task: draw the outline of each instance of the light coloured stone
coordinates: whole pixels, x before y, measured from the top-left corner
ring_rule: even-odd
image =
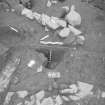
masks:
[[[86,90],[88,92],[92,90],[94,86],[91,84],[90,84],[83,82],[78,81],[78,88],[81,90]]]
[[[79,96],[71,95],[70,94],[69,98],[74,101],[77,101],[81,99]]]
[[[24,98],[28,95],[28,91],[24,90],[22,91],[18,91],[16,92],[18,96],[18,97],[23,98]]]
[[[57,4],[59,2],[56,0],[51,0],[52,5],[53,4]]]
[[[45,98],[42,102],[41,105],[54,105],[54,102],[52,98],[51,97],[47,97],[49,98]]]
[[[70,9],[69,6],[63,6],[62,8],[66,10],[67,13]]]
[[[70,25],[67,27],[69,27],[71,31],[74,35],[79,35],[83,33],[79,30]]]
[[[24,101],[25,105],[34,105],[36,102],[35,96],[33,95],[31,96],[30,97],[30,101],[26,100],[25,99],[25,103]],[[38,104],[37,103],[37,105],[38,105]]]
[[[40,22],[41,16],[39,13],[35,12],[33,12],[33,17],[39,22]]]
[[[64,101],[68,101],[66,102],[70,101],[69,97],[67,97],[63,95],[62,97]]]
[[[78,90],[78,86],[77,88],[76,84],[72,84],[68,87],[70,88],[64,89],[60,92],[65,93],[76,93]]]
[[[8,105],[11,99],[11,98],[14,94],[14,92],[8,92],[6,97],[5,100],[4,104],[2,105]]]
[[[21,15],[23,15],[30,19],[34,19],[33,12],[30,10],[26,8],[24,8],[21,13]]]
[[[47,5],[47,7],[51,7],[52,4],[50,0],[48,0],[47,3],[46,7]]]
[[[27,65],[28,67],[32,68],[36,63],[37,62],[33,59],[29,61]]]
[[[67,26],[67,22],[66,21],[53,16],[51,16],[51,20],[52,20],[57,24],[59,25],[57,26],[66,27]]]
[[[104,98],[105,98],[105,92],[103,91],[102,90],[101,97]]]
[[[78,88],[76,84],[71,84],[69,87],[71,91],[71,93],[76,93],[78,90]]]
[[[63,101],[61,97],[60,96],[61,95],[56,96],[55,100],[56,102],[56,104],[54,105],[62,105],[63,103]]]
[[[81,44],[82,46],[84,44],[85,38],[84,36],[80,35],[77,37],[77,43]]]
[[[18,105],[22,105],[21,101],[20,103],[16,104]],[[26,104],[24,105],[28,105],[30,104]]]
[[[43,66],[41,64],[41,66],[37,68],[37,73],[44,71],[43,70]]]
[[[58,21],[57,19],[57,24],[62,27],[66,27],[67,26],[67,22],[64,20],[59,19]]]
[[[43,100],[43,98],[45,95],[45,91],[43,89],[41,92],[40,90],[37,94],[36,92],[35,98],[36,96],[36,99],[40,101],[42,98]]]
[[[93,94],[92,90],[94,86],[91,84],[86,83],[78,81],[78,89],[81,91],[76,94],[76,95],[82,98],[83,98],[89,95],[93,95]]]
[[[35,96],[33,94],[30,98],[31,100],[30,105],[34,105],[36,101]]]
[[[70,28],[66,27],[64,28],[63,29],[59,31],[58,35],[63,38],[64,38],[69,36],[71,31]]]
[[[75,10],[75,5],[72,5],[71,8],[70,12],[66,15],[65,19],[69,22],[70,25],[74,26],[81,25],[81,17],[79,13]]]
[[[71,90],[72,89],[65,89],[60,91],[62,92],[60,93],[72,93]]]
[[[42,25],[47,25],[50,21],[50,17],[46,14],[43,13],[41,16],[41,21]]]
[[[48,23],[46,23],[48,27],[54,30],[58,28],[59,26],[56,21],[52,18],[49,18],[51,19],[46,22]]]

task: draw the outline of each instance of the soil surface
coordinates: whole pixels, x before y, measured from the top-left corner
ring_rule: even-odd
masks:
[[[62,7],[66,5],[70,7],[73,3],[76,7],[76,11],[79,12],[82,18],[82,23],[80,27],[76,27],[83,32],[83,36],[85,37],[85,41],[82,45],[77,43],[71,43],[74,37],[70,37],[65,40],[58,37],[56,31],[52,30],[46,33],[44,29],[36,20],[31,20],[25,17],[20,15],[21,8],[19,4],[19,1],[15,0],[5,0],[6,6],[1,0],[0,4],[0,8],[2,8],[0,11],[0,74],[4,71],[8,65],[11,66],[10,63],[11,62],[14,64],[15,59],[21,59],[15,71],[11,77],[10,83],[6,91],[0,93],[0,102],[3,102],[6,95],[9,91],[28,90],[32,96],[34,94],[40,90],[45,89],[48,95],[54,94],[58,94],[62,84],[65,87],[69,85],[78,81],[89,83],[94,85],[94,89],[96,89],[95,94],[96,95],[98,90],[105,91],[105,0],[67,0],[63,2],[59,2],[56,4],[51,6],[51,8],[46,7],[47,0],[34,0],[32,7],[26,7],[31,9],[40,13],[45,13],[51,16],[61,17],[64,11]],[[64,42],[64,45],[44,45],[39,42],[41,38],[48,34],[51,36],[46,41],[60,41]],[[59,80],[58,78],[52,79],[48,78],[47,73],[50,72],[61,72],[61,77]],[[95,99],[92,98],[88,104],[101,105],[105,104],[103,98],[96,102],[96,96]],[[27,66],[31,59],[36,61],[36,65],[31,68]],[[43,72],[37,74],[36,72],[42,64]],[[6,9],[8,8],[12,8],[16,10],[15,12],[10,12],[12,11],[7,12]],[[13,100],[12,105],[16,105],[17,101]],[[75,105],[72,101],[68,104]],[[83,101],[82,105],[85,105],[85,101]],[[14,30],[10,27],[13,27],[17,30]],[[24,0],[21,3],[21,4],[26,2]]]

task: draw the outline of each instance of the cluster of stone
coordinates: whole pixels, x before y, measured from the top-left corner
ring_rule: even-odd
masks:
[[[46,97],[46,92],[45,90],[41,90],[35,94],[34,94],[30,96],[30,100],[25,99],[25,96],[26,98],[29,94],[30,93],[26,90],[19,91],[13,92],[8,92],[8,93],[5,99],[4,105],[8,105],[9,101],[10,101],[12,96],[15,94],[20,98],[24,100],[24,102],[20,102],[16,105],[24,105],[22,104],[27,105],[63,105],[64,100],[65,101],[70,102],[71,100],[79,104],[80,100],[86,99],[87,96],[88,98],[88,100],[92,98],[93,96],[93,98],[97,98],[98,99],[100,97],[105,98],[104,92],[101,92],[101,95],[100,93],[98,94],[94,94],[93,90],[94,86],[91,84],[90,84],[83,82],[78,81],[77,84],[72,84],[68,86],[70,87],[63,89],[62,88],[59,92],[62,94],[59,94],[51,96]],[[68,94],[68,96],[64,96],[63,94]]]
[[[75,35],[79,35],[83,33],[79,30],[74,27],[77,26],[81,25],[81,17],[79,13],[77,12],[76,12],[74,4],[73,6],[72,4],[71,9],[65,17],[65,18],[64,20],[57,17],[51,16],[47,16],[49,15],[42,13],[43,14],[36,13],[38,12],[33,12],[33,11],[26,8],[23,9],[21,13],[23,15],[30,19],[34,19],[38,21],[40,24],[53,30],[56,30],[61,27],[62,28],[58,31],[58,35],[62,37],[67,37],[69,36],[71,32]]]

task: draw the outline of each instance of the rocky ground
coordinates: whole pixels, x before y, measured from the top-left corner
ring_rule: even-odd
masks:
[[[77,10],[80,14],[82,18],[82,24],[78,29],[82,30],[86,39],[82,45],[70,43],[71,37],[66,40],[61,39],[55,34],[57,33],[52,31],[48,32],[45,32],[43,27],[42,27],[35,21],[30,20],[25,17],[21,16],[20,13],[21,8],[17,7],[18,1],[10,0],[4,0],[8,3],[5,5],[1,3],[0,8],[4,8],[0,12],[0,65],[0,69],[1,75],[4,69],[5,71],[5,66],[10,64],[9,62],[13,61],[17,58],[21,59],[19,64],[11,78],[10,84],[8,84],[8,88],[2,93],[0,93],[0,105],[1,105],[7,93],[13,91],[15,92],[19,90],[28,90],[31,95],[43,89],[45,89],[48,95],[59,93],[59,91],[62,87],[63,83],[65,88],[69,84],[76,83],[76,81],[80,81],[89,83],[94,85],[95,94],[97,94],[98,89],[105,91],[105,7],[105,1],[103,0],[97,1],[99,0],[66,0],[66,1],[53,6],[50,8],[45,7],[47,0],[34,1],[32,7],[33,11],[37,11],[41,13],[46,13],[55,16],[59,17],[63,14],[61,7],[67,5],[72,6],[70,5],[75,4]],[[64,41],[65,44],[63,46],[57,45],[43,45],[39,43],[40,38],[47,34],[51,34],[50,35],[49,41]],[[84,100],[80,105],[104,105],[105,100],[101,99],[96,102],[96,96],[94,100],[91,99],[89,103],[87,103]],[[61,79],[54,78],[56,79],[49,79],[46,73],[50,71],[56,71],[61,73]],[[32,59],[34,59],[37,61],[36,66],[31,68],[27,66],[28,62]],[[16,95],[12,100],[9,105],[17,105],[18,101],[21,101],[21,99],[17,100]],[[36,71],[41,64],[43,67],[43,72],[37,74]],[[6,8],[14,8],[17,10],[14,12],[6,12]],[[68,102],[65,102],[65,104],[75,105],[76,104],[72,101]],[[15,27],[18,31],[11,30],[10,26]],[[51,53],[51,58],[49,57]]]

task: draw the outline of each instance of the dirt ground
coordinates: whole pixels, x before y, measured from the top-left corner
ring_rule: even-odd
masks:
[[[28,89],[33,92],[35,92],[39,90],[39,88],[46,88],[44,87],[49,85],[47,84],[52,84],[53,80],[49,80],[46,76],[46,71],[49,71],[48,68],[40,75],[36,76],[34,68],[33,67],[30,72],[26,70],[30,70],[30,69],[25,66],[27,61],[33,58],[34,58],[35,53],[34,52],[43,52],[44,56],[50,61],[49,55],[49,51],[52,51],[52,68],[54,68],[54,71],[58,71],[62,73],[62,78],[56,80],[56,83],[60,84],[61,83],[66,83],[68,84],[79,80],[83,82],[87,82],[93,84],[97,88],[101,90],[105,91],[105,1],[103,0],[67,0],[67,1],[63,3],[58,3],[55,7],[55,5],[50,8],[46,8],[45,3],[46,5],[46,1],[42,0],[34,2],[36,3],[33,9],[41,13],[45,12],[46,13],[51,16],[51,15],[59,17],[62,15],[62,11],[61,7],[67,5],[71,6],[73,3],[76,7],[76,9],[80,14],[82,18],[82,23],[79,29],[83,31],[86,39],[83,45],[78,46],[78,44],[74,46],[50,46],[40,45],[39,40],[41,37],[47,34],[51,34],[51,38],[48,40],[59,40],[59,38],[52,31],[48,33],[45,32],[43,27],[40,26],[36,21],[32,21],[24,17],[20,16],[19,12],[20,12],[19,7],[17,7],[16,6],[17,2],[12,1],[12,0],[8,2],[10,6],[14,7],[14,6],[17,8],[18,12],[14,13],[10,12],[11,13],[7,13],[4,11],[0,11],[0,43],[4,46],[0,48],[1,59],[5,58],[7,53],[12,51],[13,56],[17,56],[18,55],[25,59],[21,60],[21,68],[19,64],[18,70],[23,70],[24,72],[19,73],[21,74],[20,76],[18,72],[16,75],[19,75],[21,82],[17,85],[12,84],[11,86],[14,86],[9,90],[14,91],[24,89]],[[9,24],[19,30],[19,32],[17,33],[13,31],[12,32],[8,26]],[[44,60],[40,62],[43,64]],[[29,54],[23,54],[27,52]],[[27,56],[31,54],[31,57]],[[100,105],[98,104],[98,102],[94,104]],[[25,76],[27,79],[24,79]],[[26,82],[29,81],[29,84]],[[12,61],[12,57],[11,55],[11,59]],[[0,64],[2,65],[2,61]],[[1,68],[2,70],[2,66],[0,66]],[[28,75],[29,77],[28,79],[27,77]],[[40,83],[38,82],[40,79]],[[104,105],[103,102],[102,105]],[[93,103],[96,101],[92,102]]]

